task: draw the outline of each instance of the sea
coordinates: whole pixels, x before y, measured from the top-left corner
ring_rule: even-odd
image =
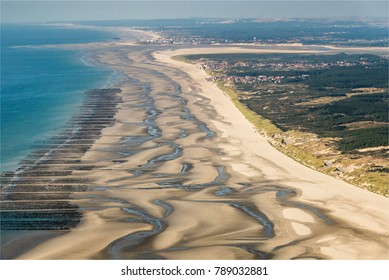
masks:
[[[1,31],[1,130],[1,172],[14,171],[19,167],[19,162],[35,149],[36,144],[60,132],[65,125],[76,112],[83,101],[85,91],[90,89],[103,88],[113,81],[115,73],[103,65],[99,65],[88,61],[88,49],[73,49],[52,47],[48,48],[47,45],[103,42],[112,41],[115,35],[109,32],[87,28],[76,28],[68,26],[1,24]]]

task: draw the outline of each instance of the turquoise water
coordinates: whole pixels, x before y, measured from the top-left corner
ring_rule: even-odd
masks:
[[[84,61],[85,51],[73,50],[67,50],[56,48],[39,48],[39,45],[52,44],[82,43],[112,40],[113,34],[94,30],[65,28],[46,26],[1,25],[1,171],[12,171],[18,167],[18,162],[22,159],[31,151],[33,144],[50,136],[60,131],[73,114],[75,114],[84,97],[84,92],[89,89],[103,87],[112,78],[113,72],[106,68],[87,65]],[[33,47],[18,47],[28,45]]]

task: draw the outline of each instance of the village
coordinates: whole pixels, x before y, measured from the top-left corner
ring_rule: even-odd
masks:
[[[350,67],[360,65],[367,67],[379,63],[376,61],[371,61],[367,58],[361,57],[359,61],[347,60],[340,60],[332,62],[276,62],[270,63],[254,61],[243,61],[204,59],[199,59],[197,63],[198,67],[203,70],[209,71],[214,74],[206,80],[214,82],[217,81],[223,81],[227,86],[235,83],[250,84],[261,83],[278,84],[284,81],[289,82],[297,82],[302,81],[310,77],[311,75],[307,73],[300,73],[305,71],[319,69],[324,69],[334,67]],[[286,70],[293,75],[271,75],[261,74],[269,71],[275,73],[278,71],[284,74]]]

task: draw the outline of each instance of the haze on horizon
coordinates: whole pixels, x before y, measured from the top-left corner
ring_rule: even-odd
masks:
[[[292,18],[299,17],[303,18],[344,17],[388,17],[388,1],[383,1],[1,1],[1,23],[21,22],[80,21],[96,20],[161,19],[198,17],[209,18]]]

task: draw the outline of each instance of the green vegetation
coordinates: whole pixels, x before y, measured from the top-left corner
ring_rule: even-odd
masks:
[[[380,127],[360,129],[348,131],[344,131],[343,130],[344,134],[340,133],[343,137],[341,139],[338,143],[338,147],[343,151],[352,151],[357,149],[375,147],[384,146],[388,146],[388,126],[384,127]]]
[[[388,63],[379,63],[375,65],[367,67],[367,66],[360,65],[348,67],[336,67],[329,69],[320,70],[309,72],[313,75],[306,83],[313,89],[330,87],[344,89],[349,89],[369,87],[384,88],[388,88]]]
[[[389,107],[388,92],[382,93],[357,95],[344,99],[324,104],[319,104],[313,107],[297,105],[293,104],[294,100],[300,101],[302,99],[292,97],[279,103],[279,98],[274,94],[269,94],[260,98],[254,99],[242,100],[250,109],[272,120],[284,131],[295,129],[314,133],[322,137],[330,137],[341,138],[337,143],[338,149],[344,152],[349,152],[357,149],[364,148],[389,145],[388,130],[388,109]],[[347,129],[346,125],[350,123],[356,123],[358,122],[370,122],[377,123],[378,127]],[[263,107],[264,103],[268,106]],[[279,96],[285,96],[284,93]]]

